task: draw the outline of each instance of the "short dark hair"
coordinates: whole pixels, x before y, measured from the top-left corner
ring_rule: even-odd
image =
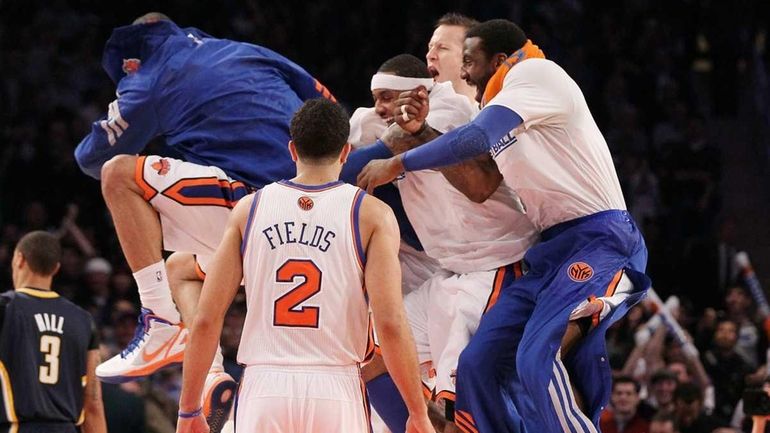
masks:
[[[503,53],[509,55],[513,53],[524,46],[527,41],[527,36],[521,28],[512,22],[504,19],[492,19],[476,25],[469,29],[465,38],[479,37],[481,40],[481,45],[488,58],[498,53]]]
[[[613,380],[612,389],[614,392],[616,385],[628,383],[633,384],[636,392],[639,393],[641,389],[639,382],[634,379],[630,376],[625,375],[616,376]]]
[[[703,393],[701,389],[698,385],[689,382],[685,382],[678,385],[674,393],[674,401],[680,400],[687,403],[691,403],[695,401],[703,401]]]
[[[400,54],[387,60],[379,67],[378,72],[382,72],[391,73],[400,77],[419,78],[433,78],[426,64],[418,58],[410,54]]]
[[[459,26],[464,28],[469,29],[479,24],[477,20],[462,14],[455,12],[451,12],[445,14],[438,19],[435,24],[434,29],[442,25],[453,26]]]
[[[16,245],[16,250],[22,254],[30,269],[34,274],[49,276],[54,274],[60,261],[61,255],[61,248],[59,240],[56,236],[44,231],[33,231],[23,236]]]
[[[347,141],[350,130],[348,115],[340,105],[325,98],[307,100],[294,115],[290,124],[290,133],[298,154],[302,159],[321,160],[337,157]]]
[[[672,424],[674,431],[679,431],[679,429],[677,421],[673,414],[668,413],[660,411],[654,415],[650,421],[650,423],[655,422],[661,423],[665,423],[670,422]]]

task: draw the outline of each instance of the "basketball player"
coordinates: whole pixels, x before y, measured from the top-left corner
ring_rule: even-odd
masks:
[[[500,186],[501,177],[487,155],[482,161],[470,161],[442,172],[429,170],[408,174],[397,182],[407,214],[428,255],[442,267],[414,292],[407,294],[404,301],[408,319],[416,340],[418,356],[423,369],[423,378],[429,370],[435,378],[435,385],[426,383],[427,397],[446,403],[445,412],[449,421],[453,420],[454,375],[459,355],[475,330],[482,314],[492,306],[503,283],[521,275],[521,265],[518,261],[536,240],[535,229],[526,217],[517,211],[512,192],[504,185]],[[422,85],[428,87],[431,107],[427,122],[436,136],[469,122],[476,111],[463,96],[455,93],[450,82],[433,83],[427,66],[414,56],[403,54],[385,61],[372,78],[371,90],[376,106],[372,109],[358,109],[359,117],[351,120],[351,128],[365,133],[369,130],[387,127],[393,120],[393,106],[400,93]],[[408,413],[382,363],[372,362],[364,368],[373,405],[393,433],[401,433]],[[474,203],[447,180],[452,179],[466,187],[477,172],[482,174],[492,170],[497,176],[492,195],[482,204]],[[401,153],[410,146],[419,144],[414,137],[395,140],[391,133],[382,143],[395,153]],[[372,121],[364,112],[368,110],[377,113],[379,122]],[[442,224],[435,223],[441,217]]]
[[[371,299],[371,307],[378,329],[383,355],[410,411],[407,432],[432,432],[421,390],[413,340],[407,326],[402,305],[397,254],[399,238],[395,217],[385,204],[337,178],[350,150],[348,119],[339,105],[319,98],[305,103],[292,120],[289,149],[297,165],[297,175],[293,180],[274,183],[240,202],[233,212],[205,283],[185,360],[178,432],[205,432],[205,421],[200,414],[199,397],[208,366],[214,355],[225,312],[243,277],[246,287],[248,311],[238,358],[246,367],[236,407],[236,431],[285,432],[369,432],[368,405],[358,367],[373,349],[367,299]]]
[[[461,72],[463,53],[463,46],[466,32],[479,22],[471,18],[457,13],[446,13],[436,22],[433,34],[429,42],[426,57],[428,67],[436,83],[451,82],[456,93],[466,96],[474,105],[478,104],[475,100],[476,89],[461,77]]]
[[[52,278],[59,269],[61,250],[58,239],[47,232],[35,231],[23,236],[15,248],[12,261],[12,277],[15,290],[0,295],[0,386],[2,390],[0,397],[4,410],[0,411],[0,431],[62,433],[82,431],[86,433],[102,433],[107,431],[101,395],[101,386],[95,375],[95,368],[99,361],[98,334],[91,315],[51,290]]]
[[[182,29],[162,14],[152,13],[140,18],[132,25],[115,29],[104,51],[103,65],[117,86],[118,99],[110,104],[107,118],[95,122],[74,153],[83,171],[101,181],[103,195],[113,219],[121,246],[136,280],[143,308],[139,323],[143,329],[124,351],[97,367],[97,376],[111,383],[144,377],[162,367],[182,361],[186,333],[171,295],[166,267],[161,257],[161,249],[196,254],[201,276],[222,235],[231,208],[246,194],[275,180],[293,176],[294,168],[287,150],[289,120],[304,100],[320,97],[333,98],[328,90],[299,66],[267,48],[212,37],[194,28]],[[185,161],[157,156],[135,156],[154,138],[160,136],[183,157]],[[223,372],[221,352],[216,355],[207,395],[236,387],[232,379]],[[188,322],[193,319],[200,283],[192,284],[192,294],[178,297],[180,309]],[[178,260],[194,276],[195,260]]]
[[[605,330],[644,295],[650,280],[643,274],[648,254],[642,237],[627,211],[607,146],[593,119],[580,89],[560,67],[546,58],[517,25],[505,20],[491,20],[474,27],[466,34],[463,77],[477,86],[477,99],[484,109],[472,123],[450,132],[425,145],[385,161],[374,161],[359,176],[360,184],[369,188],[394,179],[399,173],[444,166],[491,152],[508,184],[519,195],[533,224],[541,231],[541,242],[527,252],[524,259],[530,272],[502,290],[496,306],[483,317],[478,330],[460,357],[457,380],[457,424],[466,431],[492,432],[535,431],[596,431],[601,410],[609,398],[610,375],[604,340]],[[410,103],[401,106],[401,127],[418,134],[424,127],[429,101],[424,89],[410,95]],[[559,348],[570,318],[587,313],[593,327],[563,360]],[[585,411],[579,409],[572,387],[585,399]],[[603,296],[601,303],[588,301]],[[489,390],[504,390],[507,396]]]

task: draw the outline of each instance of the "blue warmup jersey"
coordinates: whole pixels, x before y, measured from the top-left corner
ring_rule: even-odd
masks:
[[[160,136],[188,162],[219,167],[231,177],[257,188],[279,179],[290,178],[295,175],[295,168],[287,149],[290,119],[305,100],[321,97],[333,98],[328,90],[297,64],[266,48],[246,43],[214,38],[194,28],[181,28],[168,20],[155,23],[126,26],[115,29],[104,50],[102,66],[117,85],[117,106],[112,104],[107,117],[93,123],[91,133],[82,140],[75,152],[76,160],[84,172],[98,179],[102,165],[116,154],[139,154],[153,138]]]

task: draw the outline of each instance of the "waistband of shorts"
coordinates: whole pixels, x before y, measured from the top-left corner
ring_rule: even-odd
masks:
[[[296,373],[329,374],[334,375],[341,375],[355,377],[360,377],[360,368],[358,364],[340,365],[292,365],[270,364],[255,364],[246,366],[244,373],[274,372],[291,374]]]
[[[547,240],[552,238],[569,229],[587,222],[608,221],[620,221],[633,222],[632,218],[629,212],[625,210],[607,210],[563,222],[550,227],[541,233],[541,240]]]

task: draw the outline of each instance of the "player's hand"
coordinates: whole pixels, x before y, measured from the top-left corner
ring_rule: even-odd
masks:
[[[177,422],[177,426],[176,433],[209,433],[210,430],[203,413],[198,416],[193,418],[178,418]]]
[[[357,178],[357,185],[371,194],[374,188],[392,181],[401,173],[404,171],[401,161],[400,155],[384,160],[372,160],[362,169]]]
[[[431,422],[426,412],[416,415],[410,415],[407,421],[406,428],[406,433],[437,433]]]
[[[426,120],[429,110],[429,99],[427,90],[422,85],[411,91],[402,92],[399,96],[394,105],[393,117],[397,124],[403,129],[413,134],[420,130]]]

